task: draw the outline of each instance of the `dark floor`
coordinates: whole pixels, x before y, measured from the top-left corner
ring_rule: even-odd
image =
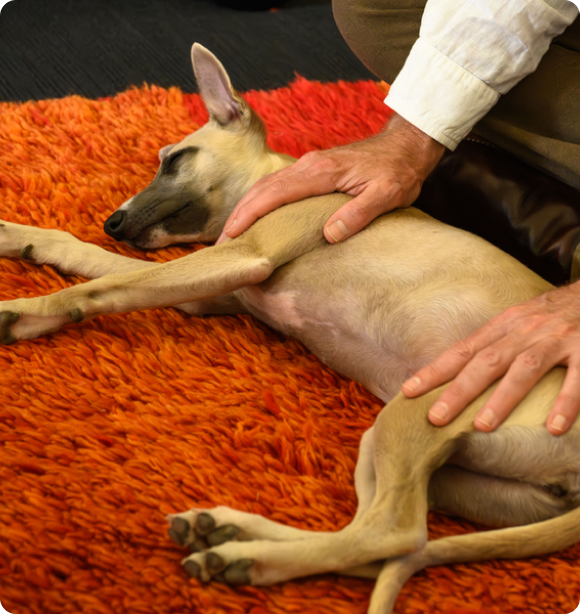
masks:
[[[287,84],[297,73],[307,78],[323,81],[352,80],[373,77],[347,47],[334,23],[331,5],[327,0],[281,0],[278,10],[240,10],[228,7],[235,0],[87,0],[20,0],[6,4],[0,15],[0,100],[17,101],[58,97],[75,93],[94,98],[109,95],[146,82],[166,87],[176,85],[190,92],[196,90],[189,58],[192,42],[199,42],[215,53],[225,65],[235,86],[241,90],[274,88]],[[235,2],[236,7],[259,8],[261,0],[250,2]],[[268,5],[276,4],[275,0],[268,0]]]

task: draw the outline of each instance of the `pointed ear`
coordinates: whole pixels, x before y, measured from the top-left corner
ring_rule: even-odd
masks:
[[[219,60],[208,50],[196,42],[192,48],[192,63],[201,94],[210,115],[217,120],[219,124],[224,126],[241,119],[245,114],[247,105],[235,92],[232,87],[227,73]]]
[[[160,162],[162,162],[164,158],[168,155],[175,146],[177,144],[172,144],[164,147],[159,150],[159,158]]]

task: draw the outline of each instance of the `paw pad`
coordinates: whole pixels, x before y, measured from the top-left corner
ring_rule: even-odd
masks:
[[[189,576],[193,578],[200,579],[201,577],[201,566],[194,561],[188,560],[183,565],[184,569]]]
[[[84,315],[81,309],[79,308],[74,308],[69,312],[69,316],[74,323],[78,323],[80,322],[84,319]]]
[[[35,247],[31,244],[26,245],[21,251],[20,255],[21,259],[29,261],[32,261],[32,257],[33,247]]]
[[[196,525],[196,533],[199,535],[204,536],[206,535],[215,529],[215,520],[210,514],[203,512],[198,515]]]
[[[15,312],[8,311],[0,312],[0,345],[9,345],[17,341],[10,331],[10,326],[16,322],[20,319],[20,314]]]
[[[190,525],[185,519],[178,517],[174,517],[171,521],[170,527],[168,531],[169,536],[172,541],[179,546],[183,546],[185,543],[190,531]]]

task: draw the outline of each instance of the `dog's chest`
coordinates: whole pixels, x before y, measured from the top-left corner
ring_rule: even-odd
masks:
[[[290,290],[278,292],[273,292],[264,289],[262,285],[246,286],[236,293],[240,301],[248,311],[261,320],[275,327],[289,333],[291,331],[295,334],[304,327],[305,323],[304,317],[297,308],[300,299],[298,292]]]

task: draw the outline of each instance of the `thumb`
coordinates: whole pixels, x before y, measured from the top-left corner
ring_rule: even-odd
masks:
[[[385,202],[384,197],[381,197],[379,190],[368,188],[355,198],[343,206],[330,217],[324,228],[324,233],[327,240],[331,243],[338,243],[362,230],[376,218],[382,214],[395,208],[398,204],[394,201],[389,201]]]

